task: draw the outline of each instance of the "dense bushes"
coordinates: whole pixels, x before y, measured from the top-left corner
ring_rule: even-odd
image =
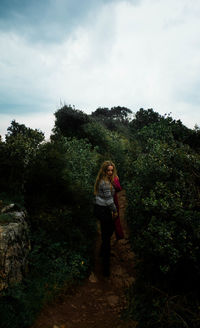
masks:
[[[30,155],[25,165],[19,167],[14,180],[8,180],[20,188],[14,190],[14,194],[20,192],[23,196],[23,204],[28,212],[28,218],[31,229],[31,249],[29,261],[29,273],[22,283],[4,292],[0,302],[0,312],[4,311],[4,317],[1,316],[1,327],[26,327],[30,326],[41,307],[64,287],[68,288],[75,282],[79,282],[88,274],[92,266],[94,243],[96,236],[96,222],[93,216],[92,198],[94,181],[97,170],[98,160],[98,154],[87,141],[68,138],[61,136],[53,138],[51,142],[39,143],[36,147],[19,133],[12,138],[15,145],[15,160],[19,153],[22,164],[25,159],[26,149],[28,149]],[[9,150],[12,136],[1,145],[2,149]],[[9,152],[3,151],[4,158],[9,162]],[[9,306],[5,303],[10,299]],[[2,173],[5,168],[1,165]],[[22,169],[23,176],[19,175]],[[16,146],[19,141],[20,147]],[[2,191],[4,185],[2,181]]]
[[[178,142],[173,138],[169,128],[168,140],[163,128],[163,137],[160,133],[161,123],[153,124],[148,127],[143,127],[138,134],[139,141],[142,133],[146,139],[141,140],[143,150],[133,163],[130,169],[134,179],[127,184],[128,210],[128,220],[132,232],[131,237],[133,248],[138,257],[137,272],[137,281],[130,298],[131,302],[130,311],[140,322],[140,327],[198,327],[199,321],[198,297],[199,293],[200,265],[200,244],[199,181],[200,157],[188,145]],[[148,133],[151,138],[147,139]]]
[[[116,164],[120,180],[126,191],[128,203],[127,216],[130,229],[130,240],[136,256],[136,282],[129,292],[129,305],[126,315],[137,320],[139,328],[179,328],[186,327],[195,328],[199,327],[199,316],[200,242],[199,181],[200,157],[198,152],[200,143],[199,129],[189,130],[179,121],[175,121],[168,115],[162,116],[151,109],[140,109],[132,119],[132,112],[125,107],[99,108],[90,115],[84,113],[69,106],[64,106],[55,113],[55,126],[49,142],[43,142],[43,133],[28,128],[13,121],[9,128],[5,143],[0,140],[1,198],[17,199],[28,211],[31,230],[32,250],[30,254],[29,274],[22,283],[4,292],[0,300],[0,312],[3,312],[3,327],[28,327],[45,302],[49,300],[63,288],[69,288],[74,280],[79,281],[88,274],[92,266],[96,227],[92,209],[93,186],[98,169],[103,160],[112,159]]]
[[[58,133],[59,131],[63,136],[67,137],[71,137],[75,136],[78,138],[84,137],[83,132],[83,125],[89,122],[90,121],[89,116],[81,111],[74,108],[70,106],[65,106],[58,110],[55,114],[55,119],[56,117],[55,123],[54,132]]]
[[[21,328],[30,327],[36,316],[45,304],[53,300],[60,292],[65,293],[69,291],[75,281],[77,285],[88,273],[90,266],[88,256],[84,256],[82,249],[80,252],[80,244],[78,251],[78,247],[74,248],[74,240],[72,248],[69,242],[51,240],[51,243],[49,240],[49,234],[43,229],[41,229],[31,233],[32,249],[29,258],[29,273],[23,282],[12,287],[2,293],[0,299],[0,312],[1,314],[0,327],[4,328],[8,328],[12,327],[17,328]],[[71,230],[73,235],[73,227]],[[67,218],[65,213],[65,219]]]
[[[6,136],[6,142],[0,142],[0,156],[1,160],[0,167],[0,174],[2,178],[0,180],[0,189],[5,192],[11,197],[15,199],[18,198],[22,199],[24,192],[24,186],[28,167],[36,155],[39,144],[44,140],[44,135],[42,132],[25,127],[25,125],[12,121],[10,127],[8,127],[8,132]]]

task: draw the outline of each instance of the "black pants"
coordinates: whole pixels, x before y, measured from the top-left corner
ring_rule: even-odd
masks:
[[[101,250],[101,254],[103,262],[103,273],[105,276],[109,276],[110,272],[110,240],[112,235],[114,231],[114,223],[110,209],[106,206],[102,206],[96,205],[95,204],[94,213],[98,220],[99,218],[101,229],[101,235],[102,241]]]

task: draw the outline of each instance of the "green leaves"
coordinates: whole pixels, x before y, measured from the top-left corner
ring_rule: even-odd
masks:
[[[66,165],[63,172],[63,177],[67,176],[71,184],[74,184],[78,194],[80,188],[85,194],[89,196],[89,195],[93,194],[93,187],[96,173],[98,169],[97,165],[98,159],[98,154],[95,149],[93,150],[90,144],[89,145],[85,139],[78,140],[75,138],[69,139],[65,138],[67,139],[63,139],[64,154],[65,162],[66,160]]]
[[[0,186],[1,190],[5,191],[13,195],[19,194],[23,195],[24,191],[24,185],[27,177],[27,173],[29,166],[35,158],[39,146],[44,140],[44,135],[42,132],[28,128],[25,125],[17,123],[16,121],[12,121],[7,133],[5,142],[0,143],[0,155],[1,159],[0,168],[0,174],[2,178],[0,182]]]
[[[129,168],[129,174],[131,178],[127,183],[126,191],[128,200],[127,217],[131,231],[131,243],[139,261],[136,266],[137,274],[136,286],[132,296],[132,304],[129,311],[133,313],[133,318],[137,317],[141,327],[182,327],[189,326],[197,328],[199,311],[194,303],[200,304],[198,295],[199,291],[200,268],[199,270],[200,256],[199,248],[200,242],[200,217],[199,186],[200,156],[188,144],[188,130],[179,122],[157,117],[158,121],[150,122],[154,118],[151,114],[146,125],[137,125],[138,133],[133,130],[133,135],[140,145],[138,156],[131,164]],[[166,297],[171,300],[177,293],[184,296],[173,304],[177,311],[163,310],[163,300],[165,293],[170,294]],[[164,295],[159,295],[156,291],[160,291]],[[186,311],[180,311],[182,306]],[[194,302],[189,298],[193,297]],[[186,303],[188,308],[184,308]]]
[[[33,235],[33,248],[30,256],[33,279],[28,281],[29,290],[34,291],[34,305],[38,312],[38,305],[50,291],[58,292],[65,278],[68,284],[73,278],[82,279],[90,268],[96,229],[96,223],[93,217],[93,188],[96,176],[102,161],[110,159],[115,162],[122,185],[125,189],[128,203],[127,218],[131,232],[130,239],[137,258],[136,269],[137,278],[134,291],[130,301],[130,311],[142,327],[182,328],[187,325],[196,328],[199,323],[196,316],[200,302],[197,295],[200,276],[200,213],[200,188],[200,157],[199,152],[200,138],[199,129],[191,130],[187,128],[179,121],[175,121],[168,115],[162,116],[151,109],[140,109],[131,121],[132,112],[125,107],[99,108],[89,116],[71,106],[64,106],[55,113],[55,126],[50,141],[43,143],[44,137],[40,131],[30,129],[13,121],[6,137],[6,142],[0,141],[0,169],[1,177],[0,186],[3,191],[8,191],[7,184],[11,185],[16,195],[20,192],[25,198],[25,202],[30,214],[30,219]],[[20,299],[27,300],[31,295],[26,290]],[[31,302],[23,301],[30,307]],[[45,280],[49,273],[49,281]]]
[[[71,106],[66,106],[66,105],[60,109],[56,111],[55,116],[56,117],[55,124],[54,132],[61,132],[62,136],[69,137],[76,136],[80,138],[83,136],[83,131],[82,129],[83,125],[89,122],[89,118],[86,114],[81,111],[76,109]]]

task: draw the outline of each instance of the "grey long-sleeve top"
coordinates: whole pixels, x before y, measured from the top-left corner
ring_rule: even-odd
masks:
[[[98,191],[95,199],[95,203],[101,206],[108,206],[111,211],[116,212],[117,212],[117,209],[114,202],[114,195],[115,191],[114,187],[110,188],[110,183],[106,181],[102,180],[101,180],[98,187]]]

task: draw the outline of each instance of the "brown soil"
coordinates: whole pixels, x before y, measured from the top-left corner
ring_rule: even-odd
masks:
[[[85,281],[83,285],[73,289],[72,293],[63,294],[52,304],[46,306],[41,313],[32,328],[106,328],[110,327],[117,328],[134,328],[137,324],[133,321],[125,321],[121,319],[121,312],[126,306],[125,290],[134,282],[134,255],[130,248],[128,231],[124,216],[126,202],[125,199],[125,191],[119,192],[119,201],[121,222],[125,234],[125,238],[116,242],[115,236],[113,235],[111,243],[111,275],[108,279],[103,277],[101,271],[101,260],[98,255],[101,241],[99,232],[95,253],[95,267],[89,278]]]

